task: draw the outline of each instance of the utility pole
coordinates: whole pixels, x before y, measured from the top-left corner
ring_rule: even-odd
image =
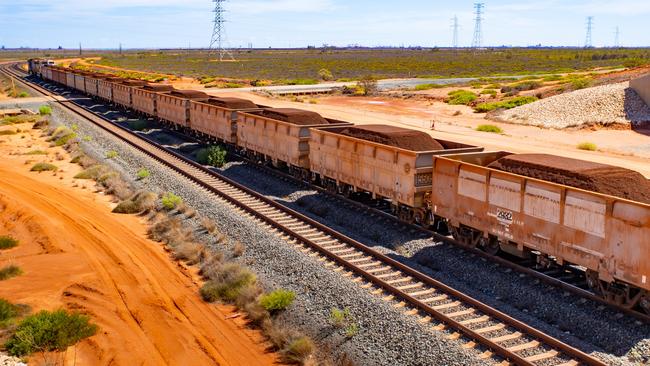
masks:
[[[615,36],[614,47],[616,48],[620,48],[620,31],[619,26],[616,26],[615,31]]]
[[[123,53],[122,50],[122,45],[120,42],[119,47],[119,54],[121,57]]]
[[[79,44],[79,54],[81,57],[82,53],[82,46],[80,42]]]
[[[455,15],[452,19],[452,26],[453,32],[452,47],[454,48],[458,48],[459,25],[458,21],[458,17]]]
[[[224,7],[225,0],[212,0],[215,4],[214,13],[214,25],[213,32],[209,48],[209,54],[213,50],[217,52],[219,57],[219,61],[223,61],[223,59],[227,56],[234,61],[234,57],[228,49],[224,48],[225,38],[225,26],[226,20],[224,14],[226,11]]]
[[[587,31],[585,44],[585,48],[592,48],[593,46],[592,36],[593,24],[594,17],[592,16],[588,16],[587,19]]]
[[[484,3],[474,3],[475,14],[475,26],[473,40],[472,44],[472,48],[477,49],[482,47],[483,39],[482,25],[483,17],[483,12],[485,5]]]

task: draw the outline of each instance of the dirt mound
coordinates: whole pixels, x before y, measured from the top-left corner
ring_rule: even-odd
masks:
[[[122,82],[123,85],[135,87],[141,87],[147,85],[147,82],[139,80],[130,80],[130,79]]]
[[[286,108],[270,108],[264,110],[259,114],[265,117],[282,121],[298,125],[326,125],[330,123],[327,120],[317,113],[300,109]]]
[[[604,164],[545,154],[520,154],[507,156],[496,161],[488,166],[492,168],[547,181],[618,197],[650,204],[650,181],[636,171]]]
[[[231,109],[250,109],[259,108],[256,104],[249,100],[240,98],[222,97],[218,98],[210,98],[207,103],[224,108]]]
[[[159,92],[169,92],[174,91],[175,88],[171,85],[161,84],[148,84],[143,87],[143,89],[150,91]]]
[[[210,97],[205,93],[200,91],[192,90],[174,90],[169,94],[179,97],[190,99],[207,99]]]
[[[446,150],[443,146],[429,135],[420,131],[385,125],[364,125],[360,126],[347,127],[339,133],[344,135],[365,140],[379,143],[413,151],[425,151]]]

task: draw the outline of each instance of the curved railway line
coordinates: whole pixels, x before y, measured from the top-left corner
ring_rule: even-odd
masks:
[[[452,331],[451,338],[463,338],[467,340],[467,347],[483,347],[487,350],[480,356],[521,365],[606,365],[602,361],[531,327],[477,300],[421,273],[400,262],[378,252],[312,219],[173,152],[167,150],[149,140],[92,113],[70,101],[59,100],[48,90],[25,81],[13,66],[3,65],[1,71],[20,80],[36,92],[50,97],[65,108],[96,125],[173,170],[211,194],[261,223],[306,254],[318,258],[324,266],[352,278],[361,287],[386,300],[393,300],[409,314],[420,317],[422,323],[432,322],[437,330],[447,329]]]

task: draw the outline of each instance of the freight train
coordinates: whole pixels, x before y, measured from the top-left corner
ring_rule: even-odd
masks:
[[[386,126],[364,126],[324,118],[313,112],[291,109],[274,109],[241,99],[213,97],[199,91],[177,90],[168,85],[147,83],[63,68],[40,62],[30,62],[30,73],[149,117],[157,118],[171,128],[194,135],[208,143],[219,142],[257,162],[269,164],[293,174],[297,179],[308,180],[333,192],[345,195],[363,195],[389,204],[394,214],[402,221],[422,225],[452,236],[463,245],[480,248],[493,254],[502,251],[519,257],[535,259],[539,266],[557,265],[583,269],[587,283],[595,293],[615,304],[650,312],[650,197],[633,195],[650,186],[647,180],[635,172],[588,162],[546,155],[519,155],[506,152],[486,152],[480,147],[432,138],[426,133],[408,129]],[[629,187],[620,192],[599,189],[615,185],[617,177]],[[513,164],[517,169],[506,169]]]

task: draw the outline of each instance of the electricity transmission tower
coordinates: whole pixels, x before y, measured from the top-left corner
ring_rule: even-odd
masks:
[[[614,47],[616,48],[620,48],[620,31],[619,26],[616,26],[615,31],[615,38]]]
[[[452,44],[453,48],[458,48],[459,25],[457,15],[452,18],[452,23],[453,35]]]
[[[213,11],[215,15],[213,32],[209,48],[209,53],[215,52],[218,53],[219,61],[223,61],[225,57],[227,57],[234,61],[234,57],[230,51],[224,47],[225,39],[225,26],[226,20],[224,14],[226,11],[224,7],[225,0],[213,0],[215,7]]]
[[[585,48],[591,48],[593,47],[592,36],[593,23],[594,17],[592,16],[588,16],[587,19],[587,31],[585,44]]]
[[[473,40],[472,44],[472,48],[476,49],[482,47],[483,37],[482,30],[483,12],[485,4],[483,3],[474,3],[475,13],[475,26]]]

